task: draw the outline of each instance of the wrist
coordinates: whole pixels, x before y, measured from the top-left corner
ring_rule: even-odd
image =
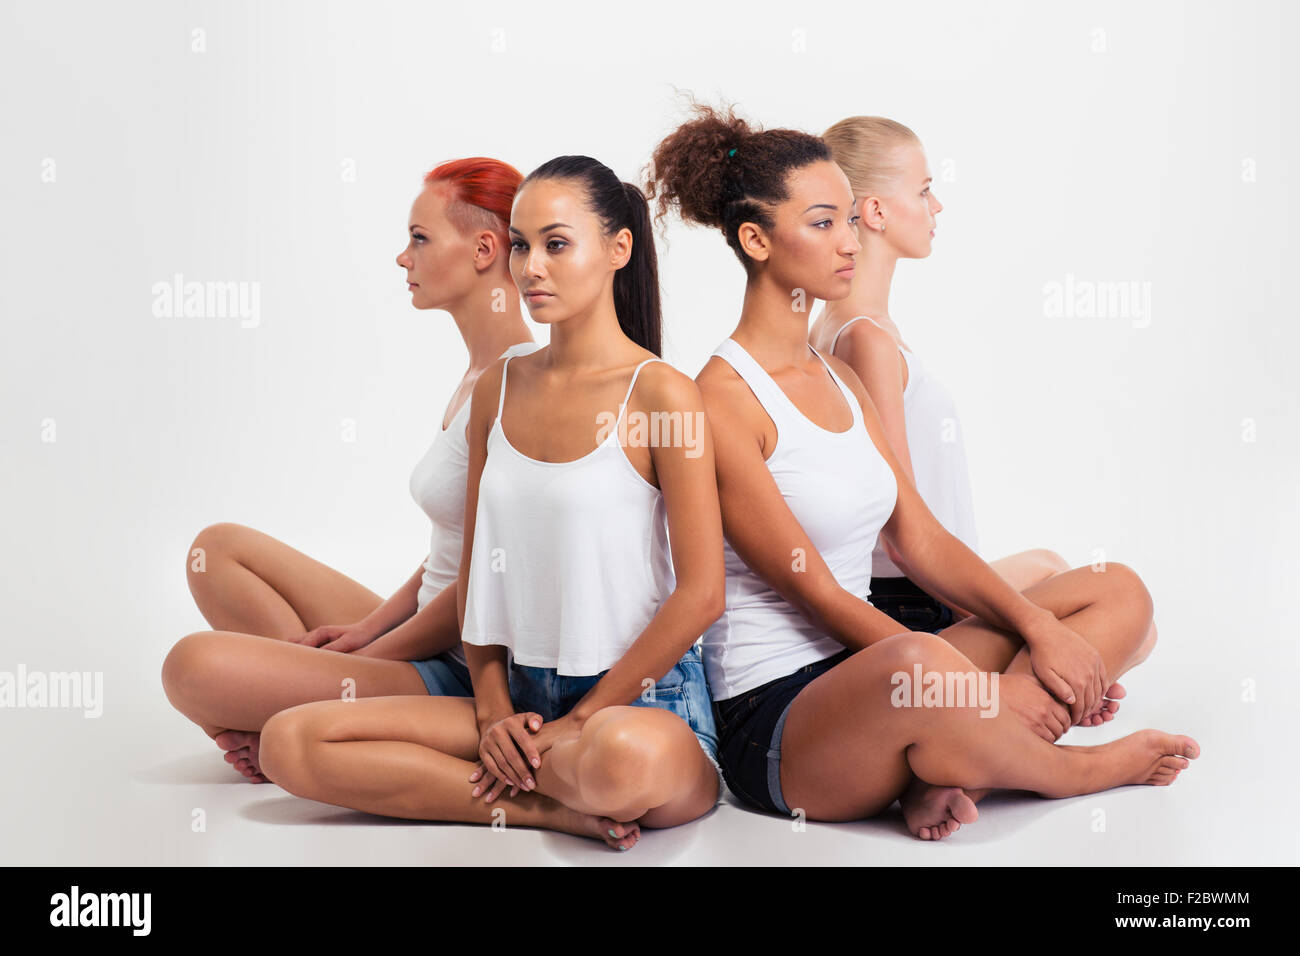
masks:
[[[1016,622],[1017,631],[1030,649],[1042,644],[1046,640],[1050,640],[1054,625],[1058,623],[1057,618],[1050,611],[1031,604],[1029,608]]]

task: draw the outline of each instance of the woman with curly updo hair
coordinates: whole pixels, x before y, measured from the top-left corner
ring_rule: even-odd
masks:
[[[973,801],[987,788],[1024,789],[1056,798],[1130,784],[1169,785],[1200,751],[1193,739],[1148,729],[1096,748],[1055,745],[1057,737],[1103,708],[1103,691],[1128,665],[1151,625],[1152,602],[1139,576],[1123,565],[1068,571],[1018,592],[932,516],[891,449],[869,396],[848,364],[809,346],[809,310],[814,299],[832,302],[849,295],[860,246],[853,190],[822,139],[793,129],[757,129],[729,110],[694,104],[694,116],[656,146],[648,171],[647,196],[658,199],[658,218],[674,206],[685,221],[718,228],[746,271],[739,322],[696,378],[711,425],[725,538],[726,610],[703,639],[725,781],[741,801],[755,808],[832,822],[870,817],[900,800],[909,830],[922,839],[940,839],[979,816]],[[974,615],[934,633],[908,631],[870,604],[871,555],[878,536],[891,544],[923,590]]]

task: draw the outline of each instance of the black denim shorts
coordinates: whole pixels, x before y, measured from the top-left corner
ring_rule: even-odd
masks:
[[[956,622],[952,609],[931,596],[906,577],[872,577],[870,584],[870,603],[909,630],[936,633]]]
[[[802,667],[790,674],[728,699],[712,702],[719,744],[718,757],[728,788],[744,803],[755,808],[788,816],[791,812],[781,793],[779,772],[782,733],[790,705],[801,690],[819,676],[849,657],[854,652],[847,648],[833,656]]]

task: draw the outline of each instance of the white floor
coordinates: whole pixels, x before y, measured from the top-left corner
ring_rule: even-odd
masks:
[[[579,838],[530,830],[505,830],[388,820],[292,797],[271,784],[249,785],[228,767],[202,733],[169,708],[156,677],[161,655],[127,654],[106,670],[106,712],[95,720],[67,710],[14,709],[4,714],[7,777],[0,828],[3,863],[83,865],[382,864],[568,865],[699,864],[1120,864],[1294,864],[1300,860],[1291,814],[1296,775],[1288,750],[1270,739],[1270,728],[1282,726],[1284,706],[1228,700],[1218,673],[1174,688],[1159,673],[1177,659],[1177,649],[1161,646],[1143,672],[1132,673],[1120,719],[1104,728],[1071,731],[1069,743],[1099,742],[1148,725],[1193,734],[1203,746],[1203,755],[1171,788],[1130,788],[1078,799],[1051,802],[1020,794],[993,795],[981,807],[981,819],[940,844],[921,843],[905,833],[899,814],[854,824],[811,824],[799,832],[790,821],[746,811],[729,796],[708,818],[672,831],[650,832],[634,850],[623,855]],[[200,809],[205,826],[199,833],[192,824]]]

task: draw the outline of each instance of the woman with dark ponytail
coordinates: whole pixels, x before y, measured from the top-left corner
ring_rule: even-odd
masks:
[[[716,438],[716,466],[726,543],[726,611],[704,636],[703,651],[719,736],[719,755],[728,785],[743,802],[760,809],[832,822],[874,816],[900,799],[909,830],[922,839],[940,839],[979,815],[973,802],[988,788],[1023,789],[1061,798],[1128,784],[1169,784],[1200,750],[1193,739],[1147,729],[1098,748],[1056,746],[1065,729],[1098,712],[1104,689],[1134,660],[1151,625],[1151,599],[1137,575],[1121,564],[1064,572],[1018,592],[934,519],[891,450],[872,402],[849,366],[807,342],[812,301],[847,297],[860,247],[853,190],[821,138],[790,129],[757,130],[735,115],[696,104],[696,116],[662,141],[653,153],[647,190],[661,217],[674,205],[686,221],[719,228],[746,270],[747,282],[738,324],[696,379]],[[908,631],[869,603],[872,551],[879,535],[902,556],[919,586],[952,606],[969,608],[973,615],[936,633]]]
[[[486,370],[474,387],[468,432],[469,465],[457,607],[474,697],[382,698],[300,705],[271,716],[262,733],[261,766],[270,779],[296,795],[379,814],[412,818],[543,827],[602,839],[613,848],[628,849],[640,839],[640,827],[670,827],[698,818],[716,804],[721,787],[712,714],[697,638],[723,610],[723,541],[710,436],[696,384],[657,357],[660,349],[660,303],[649,211],[641,191],[589,156],[561,156],[534,170],[519,186],[509,220],[511,275],[534,320],[551,327],[550,344],[531,354],[507,357]]]

